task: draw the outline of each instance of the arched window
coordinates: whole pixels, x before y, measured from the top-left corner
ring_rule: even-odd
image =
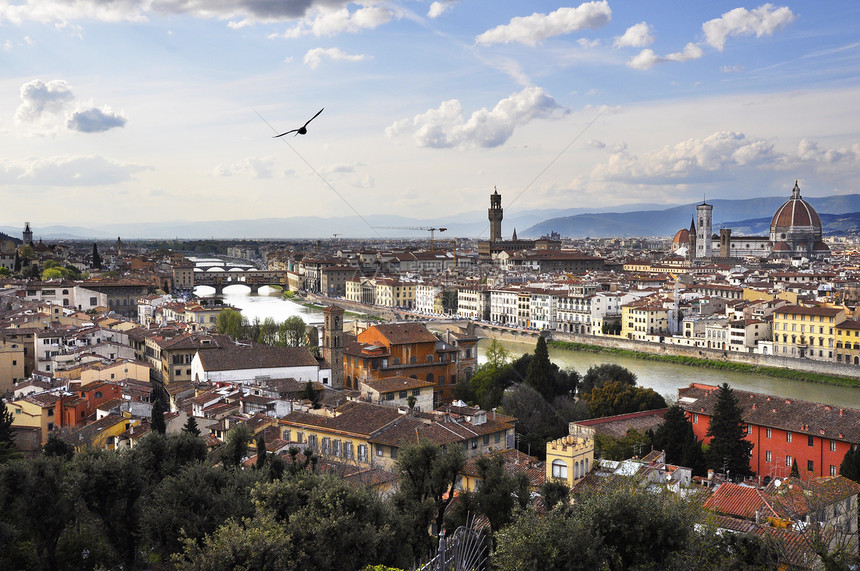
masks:
[[[584,461],[585,473],[587,474],[589,471],[589,464],[588,459],[587,457]]]
[[[397,357],[392,357],[391,360],[391,364],[394,365],[400,365],[401,363],[400,359]]]
[[[431,354],[427,356],[426,359],[427,362],[433,362],[434,358],[435,357]]]
[[[575,480],[579,479],[579,464],[578,462],[574,462],[574,478]]]
[[[552,461],[552,477],[557,478],[567,478],[567,464],[563,460],[557,459]]]
[[[434,382],[434,377],[433,373],[428,373],[426,377],[426,380],[429,382]]]
[[[410,357],[410,363],[415,364],[413,363],[417,363],[417,356],[414,356],[414,355]]]

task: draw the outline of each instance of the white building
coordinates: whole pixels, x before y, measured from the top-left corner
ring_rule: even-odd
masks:
[[[265,378],[279,379],[292,378],[299,382],[318,382],[331,387],[331,369],[319,366],[325,361],[318,361],[305,347],[273,347],[257,345],[251,346],[236,345],[196,352],[191,364],[192,378],[195,382],[207,382],[211,383],[226,382],[242,384]]]

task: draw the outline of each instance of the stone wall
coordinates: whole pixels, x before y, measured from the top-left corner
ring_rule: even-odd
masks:
[[[494,338],[504,341],[529,343],[534,344],[539,334],[550,340],[569,342],[655,354],[691,357],[753,365],[776,367],[808,372],[842,376],[860,379],[860,367],[848,364],[838,364],[834,362],[805,359],[795,359],[769,355],[754,354],[703,348],[696,348],[672,344],[646,342],[606,336],[594,336],[570,333],[529,331],[473,323],[470,327],[470,333],[482,337]]]

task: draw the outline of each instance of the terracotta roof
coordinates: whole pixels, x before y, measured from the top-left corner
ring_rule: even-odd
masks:
[[[295,411],[281,419],[282,424],[297,426],[303,425],[336,431],[361,435],[367,437],[402,416],[396,408],[359,402],[348,402],[335,411],[337,416],[331,417]]]
[[[727,482],[720,485],[716,490],[704,503],[704,508],[721,514],[754,520],[757,512],[768,511],[766,515],[773,516],[777,514],[771,510],[760,489]]]
[[[362,381],[363,384],[380,393],[387,393],[392,391],[418,389],[433,386],[435,386],[435,383],[409,377],[401,376],[396,376],[379,379],[374,379]]]
[[[373,326],[371,329],[376,329],[382,336],[386,338],[391,345],[398,345],[402,344],[436,342],[436,338],[422,323],[394,323],[392,324],[381,324]],[[358,340],[361,341],[362,334],[358,334]]]
[[[742,410],[743,420],[747,423],[856,444],[860,444],[860,409],[856,409],[744,391],[733,389],[734,396]],[[707,385],[693,384],[690,387],[679,389],[679,403],[686,412],[712,416],[717,400],[717,387]]]
[[[202,351],[198,355],[205,371],[222,371],[252,369],[261,369],[291,367],[317,367],[317,360],[305,347],[272,347],[260,345],[248,346],[234,346],[223,347],[217,350]]]

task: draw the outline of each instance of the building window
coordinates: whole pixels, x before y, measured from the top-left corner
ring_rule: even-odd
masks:
[[[767,428],[766,431],[766,438],[770,439],[772,436],[772,430],[771,428]]]
[[[771,451],[766,451],[766,462],[770,463],[772,459],[772,455]]]
[[[830,477],[831,476],[836,476],[837,474],[837,467],[834,465],[830,465],[829,470]]]
[[[376,454],[378,457],[382,457],[383,455],[383,446],[379,445],[376,445]]]
[[[693,414],[693,423],[696,424],[698,423],[698,414]]]
[[[792,442],[792,432],[788,431],[786,433],[786,442]]]
[[[366,462],[367,460],[367,446],[362,444],[358,446],[358,461],[361,462]]]
[[[814,438],[812,435],[808,435],[808,445],[809,447],[813,447],[814,445]]]
[[[557,459],[552,461],[552,477],[556,478],[560,478],[567,479],[567,466],[565,462],[561,460]]]
[[[814,472],[814,461],[812,460],[808,460],[807,463],[807,471],[812,472]]]
[[[837,448],[836,442],[835,440],[830,440],[830,451],[836,451],[836,446]]]
[[[307,447],[312,450],[316,449],[317,447],[317,436],[315,435],[309,435],[308,438]]]
[[[351,442],[345,442],[344,445],[344,457],[349,460],[353,459],[353,443]]]
[[[400,399],[404,399],[407,398],[407,391],[405,390],[401,391],[399,391],[399,397]]]
[[[785,460],[785,464],[787,467],[791,467],[793,462],[793,460],[792,456],[788,455],[787,455]]]

